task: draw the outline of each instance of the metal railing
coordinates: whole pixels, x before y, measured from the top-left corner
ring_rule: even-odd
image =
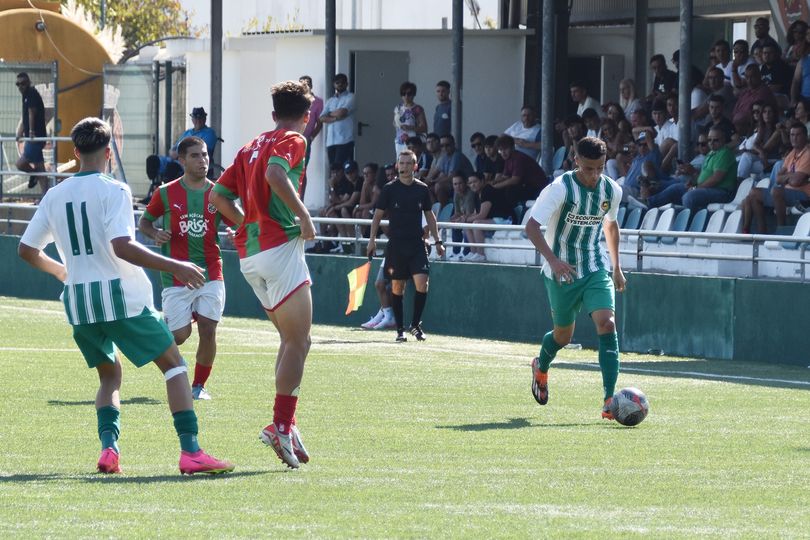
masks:
[[[634,255],[636,263],[634,270],[644,272],[644,258],[667,258],[733,261],[751,264],[751,277],[759,277],[759,264],[763,262],[794,264],[799,266],[799,276],[802,282],[807,280],[807,266],[810,262],[806,255],[810,249],[810,237],[801,237],[781,235],[740,234],[627,229],[621,231],[623,235],[637,236],[634,249],[622,248],[620,243],[619,255]],[[487,249],[524,250],[535,252],[534,265],[542,265],[542,258],[528,239],[518,234],[511,243],[497,242],[473,243],[452,241],[448,232],[454,229],[523,232],[525,227],[518,225],[477,224],[464,223],[438,222],[440,235],[447,250],[444,259],[453,247],[479,247]],[[659,241],[647,242],[646,238],[690,238],[694,240],[703,239],[711,243],[737,244],[751,247],[751,254],[733,254],[719,253],[709,247],[699,252],[678,251],[675,243],[670,251],[652,251],[644,248],[661,245]],[[313,217],[314,224],[333,224],[353,227],[354,236],[329,236],[317,234],[314,241],[335,242],[352,245],[351,255],[365,256],[368,239],[363,236],[363,228],[370,227],[372,220],[339,218]],[[759,255],[767,241],[776,242],[787,242],[797,244],[798,258],[791,258]],[[5,230],[10,231],[13,225],[26,225],[29,219],[12,218],[14,210],[20,208],[35,209],[35,205],[0,203],[0,224],[5,224]],[[226,232],[220,232],[224,249],[231,244]],[[377,246],[383,246],[388,242],[384,237],[377,240]],[[387,226],[388,222],[384,219],[380,225]],[[136,222],[142,211],[136,213]],[[626,269],[630,269],[630,265],[622,265]]]

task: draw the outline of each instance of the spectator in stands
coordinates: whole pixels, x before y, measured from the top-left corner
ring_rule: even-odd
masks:
[[[521,110],[520,117],[521,119],[510,126],[504,131],[504,135],[509,135],[515,139],[515,146],[517,150],[536,160],[541,148],[541,127],[536,118],[536,114],[534,108],[526,104]]]
[[[653,126],[645,109],[638,109],[630,115],[631,132],[635,139],[637,138],[639,133]]]
[[[646,202],[649,206],[660,206],[667,203],[682,204],[693,212],[705,207],[712,203],[726,203],[732,199],[736,188],[737,176],[737,167],[734,154],[727,144],[724,130],[717,128],[711,128],[708,133],[708,140],[710,151],[705,160],[696,180],[689,179],[686,183],[673,183],[657,194],[651,195]]]
[[[704,78],[704,74],[698,67],[693,64],[689,65],[690,73],[689,71],[690,78],[689,80],[691,89],[699,88]],[[676,77],[680,70],[680,50],[678,49],[673,52],[671,60],[676,69]],[[676,94],[678,87],[676,87]]]
[[[326,206],[317,211],[315,215],[322,216],[338,217],[339,211],[334,210],[335,206],[346,200],[347,196],[353,194],[353,188],[346,179],[342,165],[330,164],[329,189]],[[305,250],[310,253],[327,253],[338,246],[332,241],[319,241],[312,247]],[[336,226],[332,224],[320,224],[321,236],[337,236],[338,232]]]
[[[704,103],[697,107],[693,107],[693,120],[699,125],[705,125],[709,111],[709,101],[714,96],[720,96],[723,100],[723,108],[722,112],[726,117],[731,117],[736,99],[730,85],[724,84],[724,77],[723,72],[720,68],[712,67],[707,72],[704,84],[708,92],[708,96]]]
[[[699,133],[696,145],[696,156],[688,163],[683,163],[679,162],[676,167],[674,182],[668,182],[667,187],[679,183],[687,186],[693,183],[695,178],[699,175],[706,157],[709,151],[708,144],[708,133]],[[656,193],[650,194],[646,199],[642,197],[634,202],[634,206],[639,205],[643,208],[659,207],[670,202],[670,198],[671,192],[667,192],[665,188]]]
[[[602,110],[601,104],[594,97],[590,96],[584,82],[579,80],[575,80],[570,83],[570,94],[572,99],[577,105],[577,115],[581,116],[585,109],[592,108],[601,114]]]
[[[415,177],[420,178],[419,174],[421,171],[421,166],[418,164],[421,164],[425,150],[424,144],[422,140],[418,135],[414,137],[409,137],[406,143],[407,150],[413,151],[417,159],[418,169],[416,172]]]
[[[621,159],[617,159],[618,175],[624,176],[623,189],[623,200],[627,201],[629,196],[640,197],[641,179],[645,178],[645,183],[656,184],[661,175],[660,168],[662,157],[659,148],[654,139],[655,137],[653,128],[647,128],[639,133],[635,142],[623,147]]]
[[[756,219],[760,233],[766,233],[765,212],[763,208],[773,206],[776,217],[777,229],[785,225],[787,207],[809,200],[810,188],[808,181],[810,177],[810,151],[808,151],[808,139],[806,126],[799,122],[795,122],[791,125],[789,135],[792,147],[775,176],[773,186],[769,192],[766,188],[754,188],[742,202],[743,220],[742,226],[743,232],[750,233],[752,218]]]
[[[355,209],[359,203],[361,198],[364,182],[359,176],[358,164],[354,160],[350,160],[345,163],[343,168],[345,179],[351,187],[351,191],[343,200],[333,207],[334,214],[327,214],[327,217],[339,217],[347,219],[351,218]],[[355,234],[353,225],[345,225],[337,224],[339,236],[353,238]],[[343,252],[350,253],[354,248],[350,243],[344,246]],[[346,186],[346,192],[350,188]]]
[[[327,100],[320,121],[326,125],[326,144],[329,164],[341,166],[347,161],[353,159],[354,153],[354,123],[355,97],[353,93],[348,90],[348,77],[344,74],[338,72],[333,79],[334,95]]]
[[[467,177],[474,173],[474,169],[468,158],[460,151],[456,147],[455,140],[452,135],[445,135],[440,138],[440,145],[442,150],[442,154],[435,167],[431,169],[425,181],[431,188],[435,196],[439,196],[435,188],[437,184],[442,184],[449,190],[451,183],[452,176],[457,170]]]
[[[386,183],[395,180],[397,177],[397,169],[395,164],[390,163],[385,165],[383,170]]]
[[[666,102],[662,100],[656,100],[653,105],[652,111],[652,115],[656,132],[654,142],[658,146],[662,157],[661,170],[668,173],[671,172],[671,165],[677,153],[677,143],[679,138],[678,127],[675,120],[670,117],[668,103],[670,99],[675,103],[674,108],[675,114],[677,115],[677,98],[669,98]]]
[[[310,117],[303,134],[307,142],[307,146],[305,158],[305,164],[308,165],[310,157],[312,144],[321,131],[323,125],[320,119],[324,105],[323,99],[316,96],[313,92],[313,85],[312,78],[308,75],[302,75],[299,79],[300,83],[305,85],[308,91],[308,95],[312,98],[312,104],[310,110]],[[303,193],[300,198],[303,200]]]
[[[794,106],[798,102],[800,98],[810,99],[810,50],[809,53],[802,57],[798,62],[795,68],[791,84],[791,102]]]
[[[28,73],[22,72],[16,75],[15,85],[22,96],[22,116],[16,132],[16,138],[18,142],[23,138],[47,137],[44,103],[38,91],[32,84]],[[45,172],[45,166],[43,152],[46,142],[38,141],[26,141],[23,146],[23,151],[16,163],[17,170],[30,173]],[[49,187],[49,182],[46,176],[32,176],[28,176],[28,189],[34,188],[39,182],[42,195],[46,193]],[[147,199],[151,196],[152,188]]]
[[[483,166],[486,159],[486,155],[484,151],[484,144],[486,137],[482,132],[475,132],[470,137],[470,145],[474,158],[474,169],[477,174],[481,175]],[[464,177],[465,182],[466,184],[466,177]]]
[[[485,224],[483,223],[512,224],[513,208],[506,203],[501,193],[488,184],[484,183],[482,179],[473,174],[468,179],[468,186],[471,191],[476,194],[476,212],[467,218],[467,223]],[[478,262],[485,262],[484,247],[471,247],[471,253],[465,257],[465,261]],[[478,229],[469,229],[468,234],[474,243],[483,244],[487,235],[486,231]]]
[[[470,216],[476,213],[476,195],[468,188],[467,179],[460,174],[455,174],[452,180],[454,209],[450,221],[456,223],[467,223]],[[464,256],[470,251],[468,247],[463,250],[461,246],[454,246],[452,252],[447,257],[448,260],[463,260]],[[466,240],[467,231],[460,229],[452,229],[452,238],[454,242],[458,243]]]
[[[363,181],[361,186],[359,199],[352,213],[352,217],[356,219],[372,219],[375,197],[374,189],[377,179],[377,175],[379,171],[379,164],[372,162],[365,164],[362,171]],[[366,227],[363,234],[366,235]]]
[[[622,106],[614,102],[610,102],[605,105],[606,109],[606,117],[612,120],[616,125],[618,132],[627,136],[628,140],[632,139],[632,135],[630,122],[626,117]]]
[[[425,151],[419,159],[418,165],[419,169],[416,176],[421,179],[426,178],[429,172],[434,165],[438,163],[438,159],[441,155],[440,137],[437,133],[432,132],[427,135],[425,143]]]
[[[436,86],[436,94],[438,101],[434,114],[433,125],[433,130],[439,137],[451,134],[452,128],[452,102],[450,98],[450,83],[444,80],[440,80]]]
[[[785,95],[785,104],[790,91],[792,79],[792,74],[789,67],[784,61],[779,54],[778,45],[772,44],[765,44],[762,48],[762,63],[760,66],[760,72],[764,83],[776,96]]]
[[[653,102],[657,99],[665,99],[671,92],[677,92],[678,86],[677,74],[668,68],[663,54],[656,54],[651,57],[649,66],[654,75],[653,83],[650,94],[646,98],[649,103]]]
[[[588,108],[583,111],[582,118],[586,128],[586,136],[600,138],[601,123],[599,114],[593,109]]]
[[[780,139],[776,126],[776,115],[774,106],[765,104],[759,100],[752,105],[752,118],[756,125],[755,131],[742,142],[739,148],[740,152],[737,175],[739,179],[745,179],[753,174],[758,176],[770,168],[771,164],[779,157]]]
[[[625,144],[632,141],[632,136],[628,133],[620,132],[617,127],[616,123],[610,118],[604,118],[601,123],[600,138],[605,142],[606,148],[606,156],[607,160],[614,160]],[[612,176],[608,169],[608,176],[614,179],[619,176],[615,176],[615,169]]]
[[[572,115],[567,118],[564,123],[564,131],[562,132],[563,142],[566,149],[562,167],[562,170],[571,170],[574,166],[574,160],[576,145],[585,135],[585,126],[580,116],[576,115]]]
[[[778,43],[769,33],[770,30],[769,19],[761,17],[756,19],[754,26],[755,37],[757,38],[752,45],[752,50],[758,46],[763,48],[763,54],[764,52],[764,48],[768,46],[773,46],[777,55],[780,57],[782,56],[782,50]]]
[[[414,102],[417,91],[416,85],[409,81],[405,81],[400,86],[400,90],[401,102],[394,109],[394,114],[393,125],[395,128],[395,155],[398,156],[401,152],[407,148],[407,143],[409,138],[414,138],[427,133],[427,122],[424,109],[419,105]]]
[[[776,100],[772,92],[767,86],[763,84],[759,68],[756,64],[752,63],[747,66],[745,73],[747,83],[747,87],[740,91],[733,111],[732,122],[737,132],[741,137],[749,134],[753,132],[752,115],[752,109],[755,102],[760,101],[766,104],[776,107]]]
[[[751,47],[750,54],[751,56],[758,66],[760,66],[763,64],[762,47],[759,45],[752,45]]]
[[[639,109],[643,108],[641,101],[636,95],[636,90],[634,81],[631,79],[624,79],[620,81],[619,88],[619,104],[622,109],[625,116],[629,118],[632,113]]]
[[[724,77],[724,83],[733,87],[733,83],[732,72],[733,68],[731,54],[731,47],[728,41],[722,39],[716,41],[713,46],[714,54],[714,58],[716,62],[715,66],[723,71]]]
[[[724,130],[724,140],[730,141],[729,145],[734,149],[739,143],[739,138],[733,124],[730,119],[723,115],[724,103],[723,97],[719,95],[712,95],[709,99],[709,116],[707,117],[706,130],[715,128]]]
[[[784,55],[784,60],[791,68],[795,68],[799,61],[805,57],[810,51],[810,44],[807,39],[808,24],[799,18],[790,25],[786,34],[786,39],[788,47]]]
[[[485,159],[482,170],[482,174],[477,175],[487,183],[490,183],[502,173],[504,168],[504,162],[498,151],[496,144],[498,136],[492,135],[485,138],[484,145]]]
[[[747,41],[741,39],[734,42],[732,50],[733,56],[731,73],[732,77],[732,84],[736,92],[747,87],[747,78],[746,71],[749,66],[754,66],[759,72],[759,67],[753,58],[749,54],[749,46]]]
[[[215,130],[206,125],[207,113],[203,107],[194,107],[190,115],[193,126],[182,133],[170,150],[168,156],[149,155],[146,159],[146,173],[151,182],[150,188],[146,198],[140,202],[149,202],[153,191],[165,181],[173,180],[183,175],[183,168],[177,160],[177,147],[180,141],[189,136],[195,136],[201,138],[205,143],[209,158],[213,159],[215,148],[219,139]],[[209,167],[208,178],[212,176],[213,168]]]
[[[538,163],[524,154],[517,152],[513,138],[508,135],[502,135],[496,142],[499,153],[504,160],[504,167],[503,174],[492,183],[492,187],[503,192],[504,201],[513,209],[519,205],[525,205],[526,200],[535,200],[542,189],[549,185],[545,173]]]

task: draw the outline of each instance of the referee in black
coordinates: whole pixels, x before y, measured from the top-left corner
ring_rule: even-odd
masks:
[[[418,163],[415,154],[408,149],[399,154],[397,163],[398,177],[384,186],[377,199],[367,249],[369,256],[376,250],[376,238],[383,215],[388,211],[388,241],[385,257],[385,273],[392,279],[392,306],[397,328],[396,342],[408,341],[404,334],[403,297],[407,280],[412,277],[416,289],[412,322],[409,331],[419,342],[427,339],[421,327],[421,317],[427,299],[429,265],[423,234],[422,215],[426,221],[431,235],[434,239],[439,256],[444,254],[444,247],[439,237],[436,219],[431,210],[431,199],[429,189],[426,184],[413,177]]]

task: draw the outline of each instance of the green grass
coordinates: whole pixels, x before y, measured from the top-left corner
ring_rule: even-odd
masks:
[[[562,350],[551,371],[551,403],[541,408],[531,398],[529,361],[537,345],[430,336],[426,343],[394,344],[393,334],[316,326],[297,417],[313,460],[298,471],[287,471],[257,436],[272,415],[274,359],[278,340],[268,321],[229,318],[221,324],[218,358],[209,386],[215,400],[197,404],[203,448],[238,464],[234,474],[215,477],[180,477],[177,468],[178,447],[157,368],[124,366],[122,425],[122,475],[108,477],[93,473],[99,451],[93,402],[97,379],[76,350],[59,303],[0,298],[0,383],[0,537],[606,537],[798,537],[808,535],[810,520],[810,369],[624,354],[619,385],[643,388],[652,403],[649,418],[635,429],[599,419],[601,382],[593,351]],[[196,343],[192,340],[181,349],[192,360]]]

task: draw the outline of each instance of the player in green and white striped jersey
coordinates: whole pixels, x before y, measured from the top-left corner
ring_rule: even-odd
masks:
[[[585,137],[577,143],[576,169],[560,176],[542,192],[531,210],[531,216],[526,225],[526,234],[546,261],[543,268],[544,280],[550,303],[554,328],[544,336],[539,356],[532,360],[533,373],[532,392],[537,402],[544,406],[548,400],[548,369],[557,352],[572,340],[577,313],[584,307],[594,321],[599,339],[599,362],[602,373],[604,391],[603,418],[613,419],[609,407],[619,373],[618,343],[615,321],[615,291],[623,292],[626,281],[619,263],[619,228],[616,220],[621,198],[621,189],[614,181],[603,174],[606,154],[605,142],[592,137]],[[600,244],[601,231],[604,231],[612,268],[612,280],[606,254]],[[540,230],[541,224],[547,227],[545,237]]]
[[[181,446],[180,473],[217,473],[233,470],[233,465],[204,454],[197,441],[198,427],[184,361],[169,330],[153,309],[151,284],[142,267],[172,273],[177,280],[191,288],[200,288],[206,282],[200,268],[189,262],[176,261],[150,251],[134,240],[134,217],[132,211],[132,196],[128,186],[102,173],[109,161],[111,132],[109,125],[97,118],[86,118],[78,123],[71,132],[75,155],[80,160],[80,171],[47,192],[22,237],[18,250],[19,256],[36,268],[52,275],[65,284],[62,297],[69,323],[73,326],[73,336],[88,365],[98,371],[100,384],[96,397],[98,428],[102,451],[97,467],[103,473],[119,473],[120,393],[122,370],[116,346],[138,367],[154,362],[164,374],[169,405]],[[49,257],[42,250],[54,241],[62,262]]]

